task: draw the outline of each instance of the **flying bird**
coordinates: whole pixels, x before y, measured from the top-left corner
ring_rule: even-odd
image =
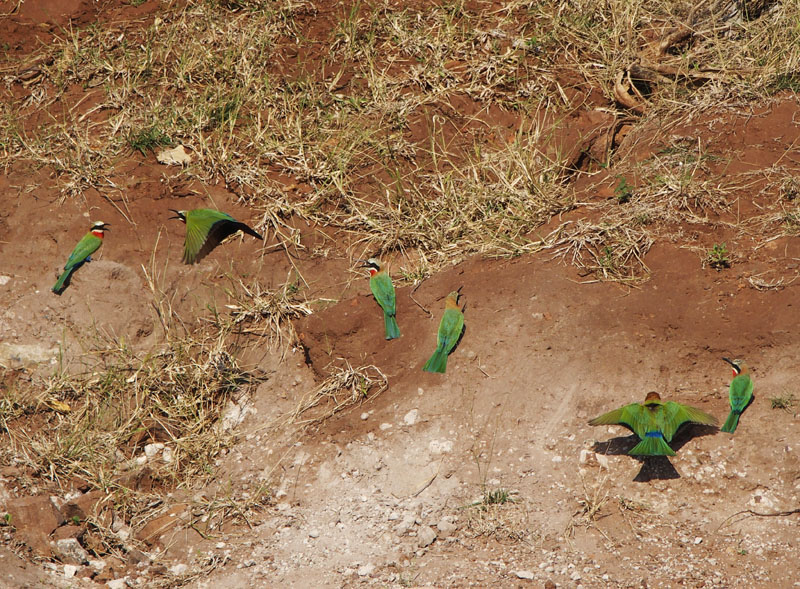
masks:
[[[73,272],[86,262],[91,262],[91,255],[94,254],[103,243],[104,231],[109,229],[106,223],[101,221],[93,222],[88,233],[84,235],[75,247],[64,266],[64,270],[51,290],[56,294],[60,295],[66,287],[69,280]]]
[[[370,288],[377,302],[383,310],[385,329],[385,339],[390,340],[402,336],[396,320],[396,299],[394,286],[389,275],[384,267],[378,259],[374,258],[370,258],[363,263],[360,267],[364,267],[368,268],[370,275]]]
[[[591,420],[588,425],[619,424],[628,427],[640,438],[641,442],[631,449],[629,454],[650,456],[661,455],[675,456],[675,452],[668,445],[680,427],[686,422],[710,425],[714,425],[718,422],[714,417],[696,408],[671,401],[662,402],[658,392],[649,392],[643,404],[632,403]]]
[[[754,384],[750,375],[748,368],[738,360],[731,360],[727,358],[721,358],[726,362],[732,366],[734,377],[730,385],[729,392],[729,399],[731,410],[721,429],[721,431],[733,434],[738,426],[739,418],[751,401],[753,396]]]
[[[437,347],[433,354],[423,367],[423,371],[439,373],[445,373],[446,369],[448,356],[453,350],[460,339],[464,329],[464,318],[462,310],[458,307],[459,291],[453,291],[446,296],[445,303],[445,310],[439,325],[437,337]]]
[[[261,235],[244,223],[236,221],[233,217],[223,212],[211,209],[178,210],[168,209],[177,214],[170,219],[179,219],[186,224],[186,234],[184,246],[183,263],[192,264],[201,260],[226,238],[239,230],[263,240]]]

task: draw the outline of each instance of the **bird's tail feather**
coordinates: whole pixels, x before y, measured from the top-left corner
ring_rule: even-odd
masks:
[[[56,294],[60,295],[63,291],[65,287],[65,283],[71,273],[71,270],[63,270],[65,271],[61,274],[56,283],[52,288],[52,291]]]
[[[384,312],[385,330],[385,339],[389,340],[401,337],[401,334],[395,316],[391,316],[385,313]]]
[[[662,437],[658,436],[659,437],[646,437],[629,452],[630,455],[639,455],[654,456],[661,455],[674,456],[675,452],[671,449]]]
[[[740,413],[732,410],[729,414],[724,424],[721,429],[721,432],[734,433],[738,425],[739,417]]]
[[[423,370],[428,372],[445,373],[446,369],[448,355],[444,348],[437,347],[437,349],[423,367]]]
[[[239,223],[239,228],[246,233],[252,236],[262,240],[264,239],[263,236],[247,225],[243,223]]]

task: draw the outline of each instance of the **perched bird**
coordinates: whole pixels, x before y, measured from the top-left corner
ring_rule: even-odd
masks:
[[[223,212],[211,209],[178,210],[168,209],[177,214],[170,219],[179,219],[186,224],[186,234],[184,246],[183,263],[192,264],[198,262],[209,253],[228,236],[240,230],[262,240],[262,236],[244,223],[239,222],[229,215]]]
[[[460,339],[464,329],[464,318],[462,310],[458,307],[459,291],[453,291],[446,296],[445,303],[445,310],[438,329],[437,342],[437,347],[433,354],[422,369],[428,372],[445,373],[448,357]]]
[[[88,233],[84,235],[73,250],[64,267],[64,270],[51,290],[56,294],[60,295],[66,287],[71,276],[74,271],[86,262],[91,262],[90,256],[103,244],[104,230],[108,230],[107,224],[101,221],[97,221],[92,224]]]
[[[726,362],[732,366],[734,377],[730,385],[729,394],[729,399],[731,410],[724,424],[721,429],[721,431],[733,434],[738,426],[739,417],[750,403],[753,396],[754,384],[751,378],[748,368],[738,360],[731,360],[727,358],[721,358]]]
[[[365,267],[369,269],[370,277],[370,288],[376,300],[383,310],[385,327],[385,339],[389,340],[400,337],[401,335],[396,319],[396,301],[395,290],[390,277],[379,260],[375,258],[370,258],[363,263],[360,267]]]
[[[687,422],[710,425],[714,425],[718,422],[714,417],[698,409],[672,401],[662,402],[658,393],[649,392],[643,404],[633,403],[602,415],[588,422],[589,425],[620,424],[629,428],[641,439],[640,443],[630,450],[630,455],[676,455],[668,444],[682,424]]]

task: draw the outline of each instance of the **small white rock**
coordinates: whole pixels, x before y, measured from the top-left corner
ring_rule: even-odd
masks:
[[[130,536],[132,531],[130,527],[123,525],[115,532],[116,536],[123,542],[127,541]]]
[[[513,574],[517,577],[521,579],[526,579],[530,580],[534,579],[534,573],[530,571],[524,570],[518,570],[520,571],[515,571]]]
[[[395,526],[395,532],[398,536],[402,536],[408,532],[415,524],[415,517],[411,514],[406,514],[403,518],[400,523]]]
[[[308,536],[311,538],[318,538],[320,534],[319,530],[315,528],[316,529],[312,529],[308,532]]]
[[[121,578],[108,581],[106,584],[109,589],[126,589],[128,585],[128,576]]]
[[[179,145],[174,148],[164,149],[156,154],[157,161],[161,164],[171,166],[175,165],[180,166],[184,166],[190,164],[192,160],[191,156],[186,152],[183,145]]]
[[[153,443],[145,445],[144,450],[145,454],[148,459],[153,457],[161,451],[164,447],[164,443]]]
[[[413,409],[405,415],[403,419],[403,423],[408,426],[413,426],[418,422],[419,418],[419,409]]]
[[[76,573],[78,569],[78,567],[74,565],[73,565],[68,564],[64,565],[64,574],[65,578],[69,579],[75,576]]]
[[[64,538],[56,541],[56,547],[62,556],[62,560],[67,559],[73,562],[69,564],[85,564],[89,562],[89,554],[80,544],[76,538]]]
[[[179,563],[174,565],[168,569],[171,574],[178,576],[184,574],[188,569],[188,565],[183,563]]]
[[[453,450],[453,442],[450,440],[432,440],[429,444],[429,451],[433,454],[439,454],[448,453]]]
[[[437,536],[436,532],[429,526],[422,526],[417,533],[418,539],[418,546],[421,548],[427,547],[434,542]]]
[[[358,568],[356,572],[358,576],[363,577],[371,576],[374,572],[376,567],[373,563],[369,563]]]
[[[441,518],[437,525],[437,528],[442,535],[446,536],[450,536],[456,531],[457,527],[454,522],[455,518],[452,516],[446,516]]]
[[[384,431],[389,429],[392,428],[392,425],[388,423],[381,423],[379,427],[379,429]]]
[[[694,544],[697,545],[701,543],[702,543],[703,540],[702,537],[696,537],[694,540]]]
[[[360,419],[365,421],[366,420],[369,418],[369,414],[368,412],[364,412],[360,415]]]

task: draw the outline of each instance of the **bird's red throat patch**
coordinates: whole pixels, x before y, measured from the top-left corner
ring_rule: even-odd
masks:
[[[104,231],[102,230],[93,230],[92,229],[91,234],[101,239],[103,239],[104,235]]]
[[[370,276],[374,276],[377,272],[374,268],[369,268],[369,270]]]

